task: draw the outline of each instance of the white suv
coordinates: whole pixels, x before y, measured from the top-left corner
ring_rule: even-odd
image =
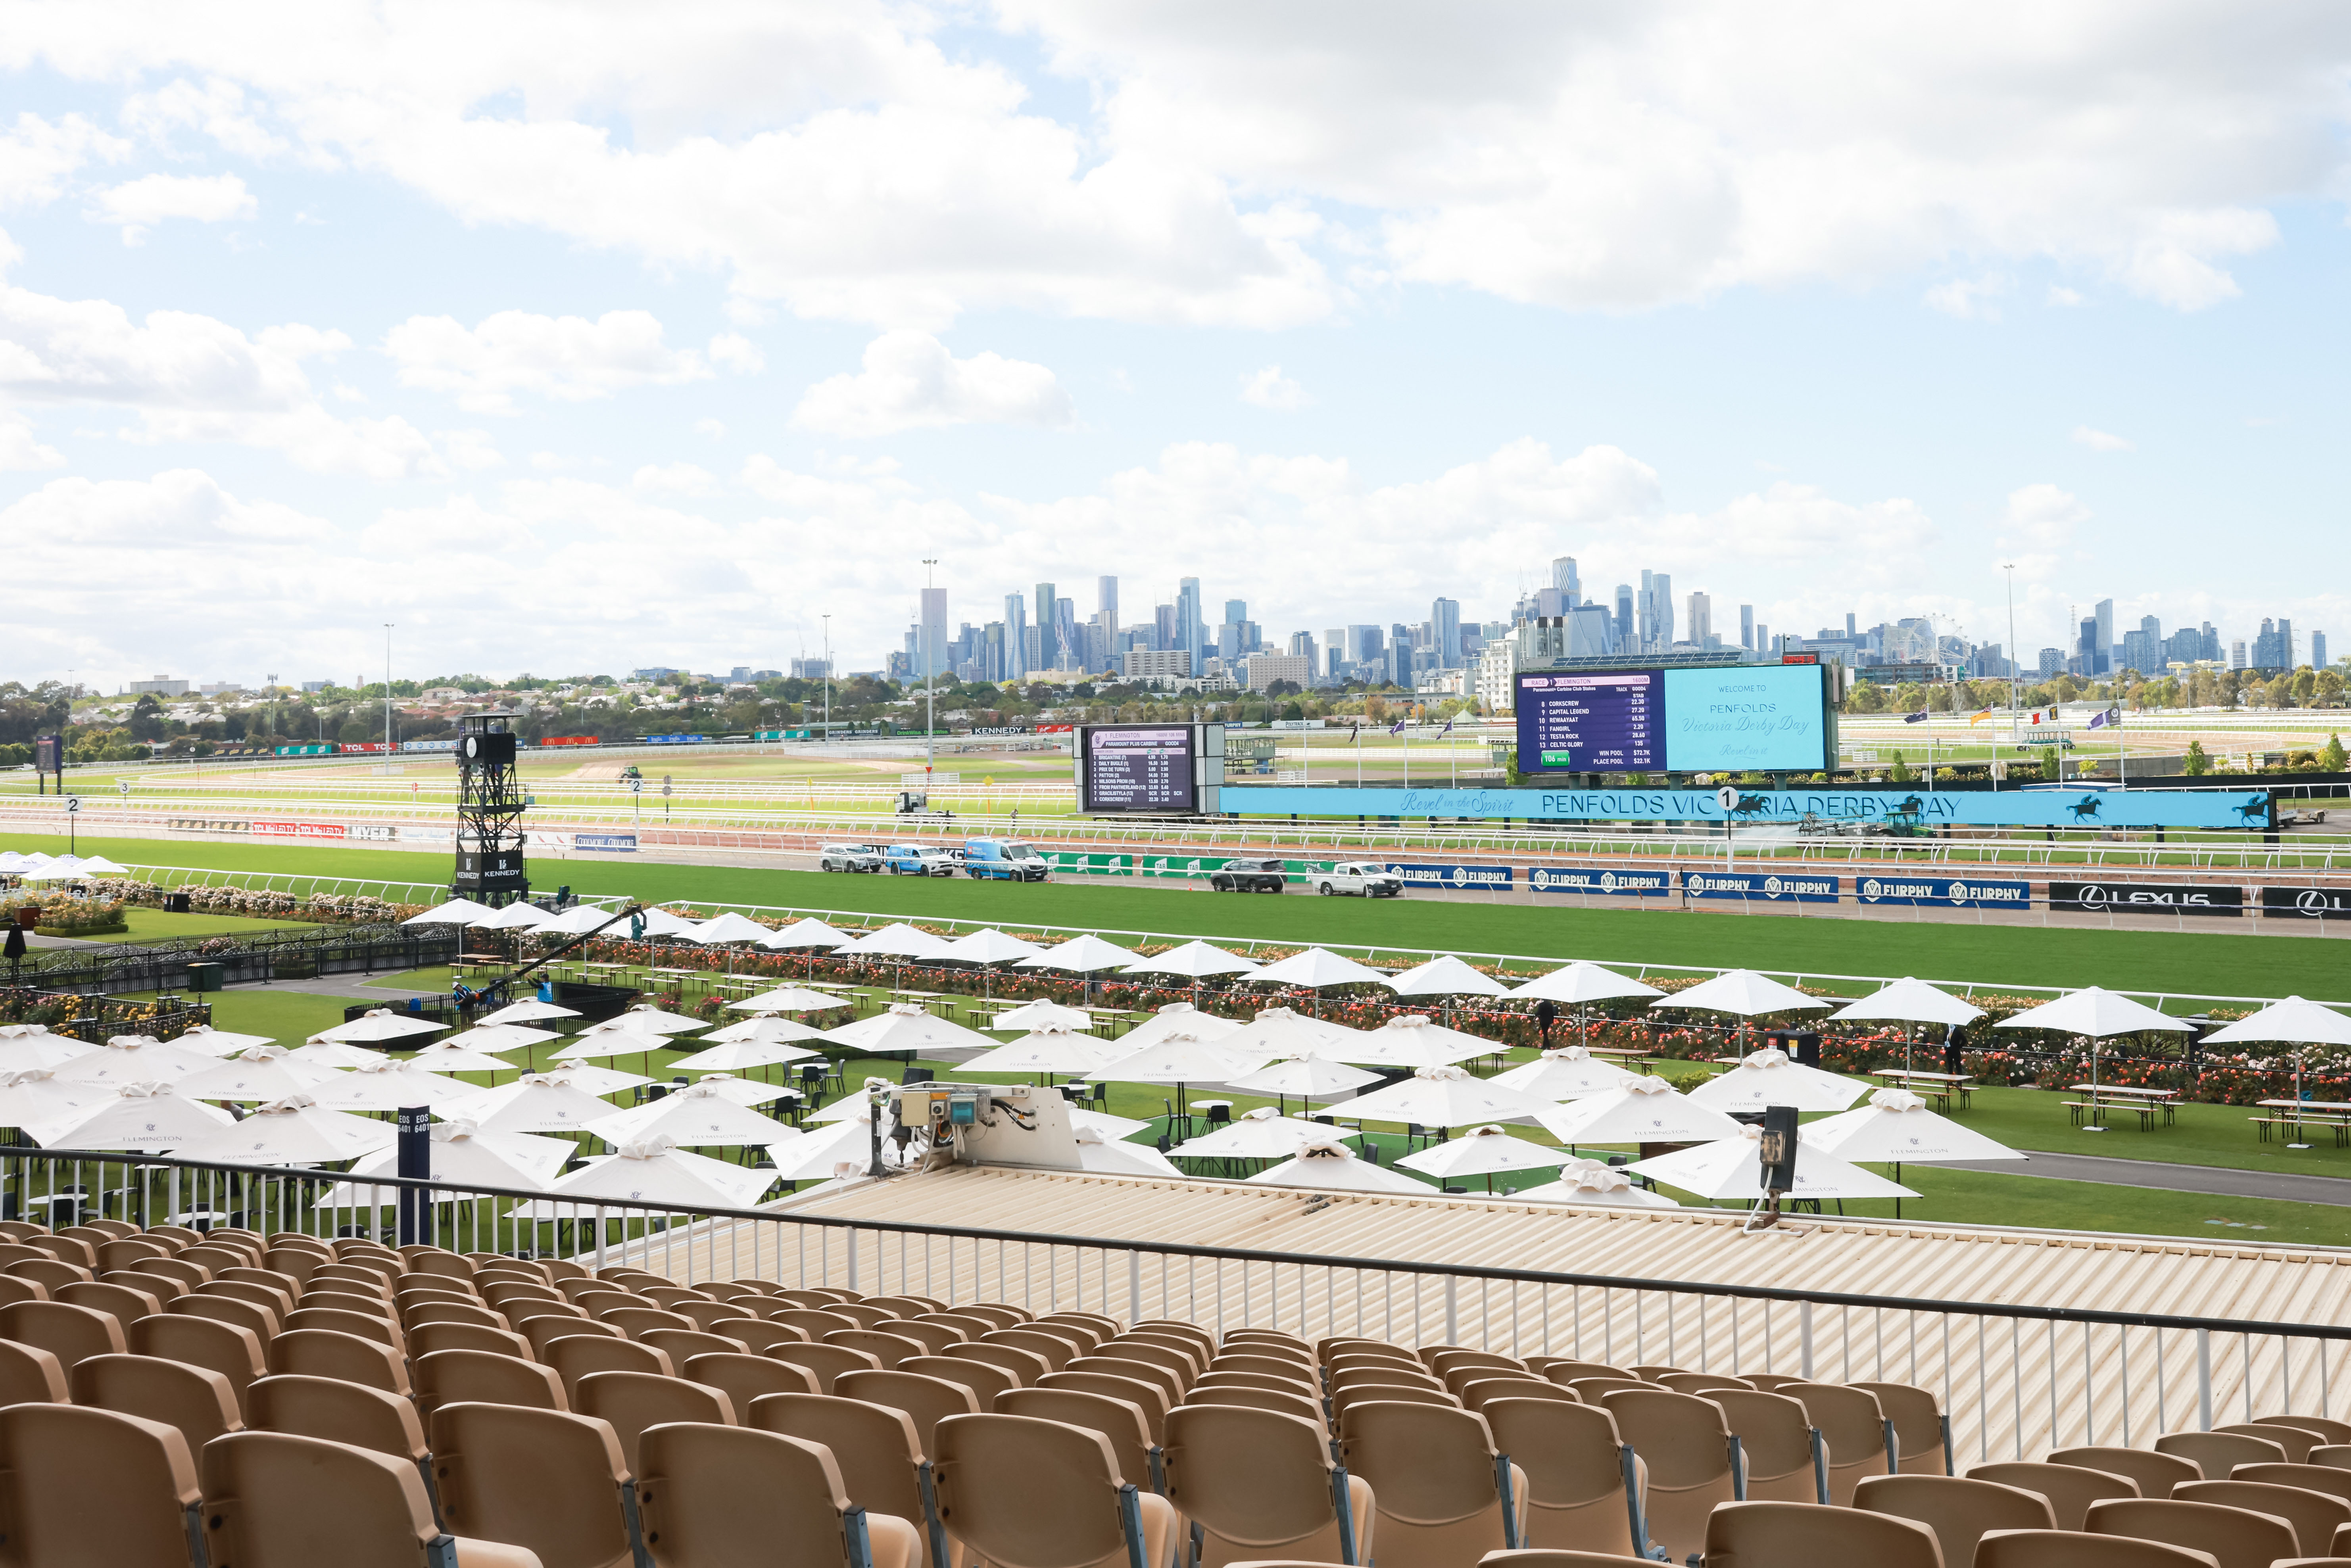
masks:
[[[1404,890],[1402,879],[1381,865],[1363,862],[1341,862],[1313,878],[1314,890],[1321,895],[1353,894],[1368,897],[1398,897]]]
[[[883,869],[881,848],[872,844],[824,844],[820,851],[819,870],[828,873],[880,873]]]

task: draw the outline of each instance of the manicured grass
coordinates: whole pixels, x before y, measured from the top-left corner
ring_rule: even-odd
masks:
[[[249,936],[269,930],[293,928],[321,929],[315,923],[238,916],[196,912],[179,914],[137,906],[124,910],[127,932],[100,938],[111,942],[154,941],[217,936]]]

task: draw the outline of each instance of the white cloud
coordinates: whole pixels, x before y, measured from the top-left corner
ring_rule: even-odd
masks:
[[[57,449],[40,444],[30,424],[22,415],[0,408],[0,471],[27,471],[64,466],[67,459]]]
[[[1276,363],[1242,377],[1239,396],[1242,401],[1263,408],[1282,412],[1293,412],[1308,406],[1314,401],[1298,382],[1283,374],[1280,366]]]
[[[1060,429],[1074,423],[1071,400],[1050,368],[985,352],[959,361],[937,339],[920,331],[900,329],[873,340],[864,350],[861,373],[831,377],[810,387],[791,416],[795,425],[832,434],[866,437],[959,423],[1022,423]]]
[[[71,114],[53,123],[29,112],[20,112],[14,125],[0,134],[0,205],[37,206],[61,196],[70,177],[93,159],[114,162],[129,154],[130,143],[99,131],[80,116]]]
[[[694,427],[696,434],[714,441],[723,439],[728,427],[721,421],[715,418],[704,418],[696,422]]]
[[[1923,299],[1931,308],[1959,319],[1995,321],[2001,319],[1997,299],[2007,291],[2007,280],[1996,275],[1983,277],[1949,280],[1928,288]]]
[[[2055,485],[2044,482],[2022,486],[2009,494],[2000,521],[1999,546],[2015,555],[2013,563],[2028,583],[2044,582],[2061,568],[2065,553],[2073,546],[2078,528],[2093,515],[2077,497]]]
[[[128,440],[147,443],[225,443],[277,451],[303,471],[380,480],[445,476],[448,471],[423,434],[403,418],[340,420],[316,402],[285,412],[214,411],[151,408],[141,411],[141,427],[122,433]],[[480,449],[468,446],[467,455],[477,456]]]
[[[671,385],[707,378],[711,372],[704,359],[690,350],[674,350],[664,344],[662,323],[643,310],[613,310],[592,321],[580,317],[555,318],[512,309],[490,316],[472,329],[447,317],[413,317],[391,329],[382,349],[396,363],[401,385],[455,395],[460,406],[474,413],[512,413],[516,392],[528,392],[565,401],[587,401],[643,385]]]
[[[237,83],[215,78],[200,84],[184,79],[175,80],[151,93],[135,94],[126,100],[122,111],[123,122],[153,141],[165,144],[173,130],[194,130],[210,138],[226,152],[257,161],[283,156],[293,150],[287,137],[264,127],[257,110],[266,111],[266,106],[254,104]],[[312,160],[330,166],[332,161]]]
[[[91,402],[171,408],[284,409],[313,400],[302,361],[332,354],[350,346],[343,334],[296,325],[267,329],[252,337],[213,318],[181,311],[154,311],[136,324],[121,308],[105,300],[68,301],[12,287],[0,287],[0,392],[28,400]]]
[[[741,374],[754,374],[765,370],[765,359],[760,350],[748,340],[738,334],[728,333],[715,336],[708,345],[708,357],[713,365]]]
[[[2085,425],[2076,425],[2069,438],[2076,444],[2098,452],[2122,452],[2134,450],[2135,444],[2126,437]]]
[[[0,511],[0,535],[26,544],[37,538],[45,549],[119,546],[136,549],[162,540],[176,548],[204,544],[280,543],[317,535],[322,525],[286,506],[238,500],[201,470],[176,468],[142,481],[94,481],[78,476],[57,479]]]
[[[2073,288],[2053,284],[2048,287],[2044,301],[2051,308],[2074,308],[2081,306],[2086,302],[2084,295]]]
[[[92,208],[86,214],[94,221],[118,225],[125,245],[141,245],[154,225],[172,217],[212,224],[250,218],[257,206],[241,178],[232,173],[207,177],[152,174],[94,193]]]
[[[503,465],[506,460],[496,449],[490,433],[483,429],[471,428],[436,432],[443,451],[450,463],[462,469],[477,472]]]
[[[648,494],[664,494],[692,497],[710,497],[719,494],[721,488],[716,476],[696,465],[681,462],[668,465],[642,466],[632,476],[632,486],[637,492]]]

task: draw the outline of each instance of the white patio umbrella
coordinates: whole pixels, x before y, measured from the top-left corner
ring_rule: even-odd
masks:
[[[447,1027],[416,1016],[401,1014],[386,1009],[373,1009],[356,1019],[316,1033],[310,1038],[349,1043],[381,1042],[441,1032]]]
[[[1553,1110],[1552,1103],[1478,1078],[1456,1065],[1437,1065],[1419,1068],[1411,1078],[1346,1103],[1346,1110],[1361,1120],[1448,1128],[1502,1119],[1527,1119]]]
[[[1720,1112],[1690,1103],[1660,1077],[1634,1077],[1618,1088],[1545,1109],[1535,1119],[1562,1143],[1569,1145],[1692,1142],[1734,1136],[1741,1124]]]
[[[1204,1040],[1222,1040],[1230,1038],[1243,1027],[1238,1021],[1198,1010],[1191,1003],[1180,1001],[1163,1005],[1148,1019],[1119,1038],[1117,1043],[1123,1051],[1134,1052],[1178,1034]]]
[[[760,945],[773,950],[830,950],[844,945],[852,938],[820,919],[805,917],[769,933],[760,939]]]
[[[2203,1040],[2203,1044],[2273,1043],[2351,1045],[2351,1019],[2327,1007],[2293,995],[2220,1029]],[[2304,1053],[2295,1051],[2294,1096],[2299,1101]]]
[[[669,938],[682,936],[694,930],[703,922],[697,915],[681,915],[662,908],[646,908],[643,915],[645,936],[649,938]]]
[[[581,1131],[613,1113],[614,1107],[562,1078],[545,1074],[527,1074],[443,1109],[449,1118],[468,1120],[483,1132],[553,1133]]]
[[[470,923],[472,928],[477,930],[530,929],[543,926],[551,919],[550,913],[528,903],[515,903],[494,910],[488,915],[475,919]]]
[[[1396,1166],[1443,1180],[1453,1176],[1485,1176],[1490,1192],[1493,1174],[1520,1171],[1551,1169],[1564,1166],[1571,1158],[1564,1151],[1541,1145],[1509,1134],[1498,1124],[1477,1127],[1463,1137],[1432,1145],[1397,1159]]]
[[[632,1055],[648,1056],[654,1050],[673,1049],[673,1042],[666,1034],[625,1028],[613,1028],[580,1032],[569,1044],[550,1054],[550,1063],[570,1063]]]
[[[65,1082],[117,1083],[157,1082],[172,1082],[193,1072],[213,1066],[214,1059],[143,1036],[124,1035],[110,1037],[105,1045],[59,1063],[53,1071],[58,1079]]]
[[[826,1040],[862,1054],[910,1051],[919,1056],[944,1049],[992,1050],[997,1043],[982,1034],[935,1015],[914,1004],[899,1003],[871,1016],[825,1032]]]
[[[1688,1093],[1690,1102],[1719,1111],[1759,1110],[1770,1105],[1790,1105],[1801,1112],[1842,1112],[1870,1090],[1866,1082],[1800,1064],[1775,1048],[1768,1046],[1748,1054],[1736,1066],[1709,1079]]]
[[[370,1066],[338,1074],[307,1092],[314,1103],[326,1109],[360,1113],[393,1112],[420,1104],[437,1111],[480,1094],[482,1087],[442,1075],[413,1062],[381,1060]]]
[[[1846,1161],[1895,1164],[1912,1163],[2027,1159],[2026,1155],[1928,1108],[1921,1097],[1897,1087],[1877,1090],[1865,1105],[1802,1126],[1800,1139]]]
[[[1090,1028],[1093,1016],[1081,1009],[1071,1008],[1043,998],[1012,1009],[991,1019],[985,1027],[990,1032],[1015,1030],[1033,1030],[1050,1028],[1078,1030]]]
[[[178,1095],[170,1085],[153,1082],[131,1082],[109,1086],[110,1094],[99,1103],[57,1120],[25,1126],[25,1134],[43,1147],[93,1149],[131,1149],[143,1153],[159,1153],[217,1134],[223,1127],[235,1125],[235,1118],[225,1110]]]
[[[1168,1152],[1177,1158],[1205,1158],[1288,1159],[1311,1144],[1336,1142],[1342,1134],[1331,1125],[1279,1115],[1273,1109],[1261,1107],[1247,1113],[1214,1131],[1177,1145]]]
[[[1151,1126],[1150,1121],[1118,1116],[1087,1109],[1073,1103],[1068,1108],[1071,1125],[1077,1130],[1092,1129],[1106,1140],[1125,1140]]]
[[[1169,1033],[1148,1046],[1130,1051],[1110,1064],[1087,1072],[1089,1082],[1136,1082],[1172,1085],[1176,1089],[1176,1113],[1182,1115],[1185,1087],[1195,1082],[1222,1083],[1261,1069],[1270,1059],[1266,1053],[1228,1051],[1221,1040],[1208,1040],[1186,1033]]]
[[[1081,1126],[1072,1129],[1081,1169],[1091,1174],[1150,1176],[1180,1178],[1186,1174],[1153,1146],[1106,1137],[1097,1129]]]
[[[774,1172],[742,1166],[687,1152],[664,1135],[622,1145],[617,1154],[590,1160],[584,1167],[557,1180],[550,1188],[550,1197],[580,1203],[605,1199],[702,1207],[747,1207],[762,1196],[775,1178]],[[555,1207],[543,1202],[533,1207]]]
[[[739,1020],[702,1036],[699,1042],[705,1045],[786,1043],[824,1038],[824,1031],[812,1026],[777,1015],[762,1015]]]
[[[215,1030],[211,1025],[198,1024],[190,1027],[172,1038],[172,1044],[218,1059],[251,1047],[276,1044],[275,1038]]]
[[[180,1157],[204,1162],[232,1164],[280,1164],[315,1166],[360,1157],[394,1144],[398,1135],[394,1124],[319,1108],[307,1095],[299,1094],[259,1106],[238,1123],[178,1146]]]
[[[1197,979],[1218,975],[1247,973],[1260,968],[1259,962],[1194,939],[1155,956],[1144,958],[1126,967],[1124,972],[1131,974],[1165,974]]]
[[[472,1121],[461,1120],[434,1123],[429,1129],[429,1179],[455,1186],[542,1190],[579,1149],[570,1140],[520,1134],[483,1133]],[[326,1207],[360,1207],[368,1205],[370,1189],[358,1178],[398,1176],[399,1155],[396,1146],[362,1159],[351,1168],[350,1178],[329,1189],[320,1201]],[[396,1207],[399,1191],[390,1187],[374,1187],[378,1207]]]
[[[1832,1004],[1750,970],[1730,970],[1663,998],[1654,1006],[1724,1012],[1750,1021],[1755,1017],[1806,1009],[1824,1009]],[[1739,1038],[1739,1054],[1744,1055],[1750,1022],[1741,1021]]]
[[[89,1053],[93,1048],[78,1038],[53,1033],[43,1025],[0,1025],[0,1071],[10,1071],[53,1069]]]
[[[527,998],[505,1006],[477,1020],[476,1030],[518,1025],[580,1016],[577,1010]],[[539,1038],[552,1038],[542,1034]]]
[[[89,1116],[116,1095],[118,1085],[57,1081],[47,1067],[0,1071],[0,1126],[28,1128],[53,1123],[67,1124]]]
[[[1538,1059],[1497,1073],[1489,1082],[1520,1091],[1541,1099],[1555,1101],[1575,1100],[1619,1089],[1640,1075],[1591,1054],[1584,1047],[1572,1046],[1543,1051]]]
[[[957,1071],[973,1074],[990,1073],[1083,1074],[1113,1062],[1127,1053],[1118,1045],[1064,1029],[1040,1030],[963,1063]]]
[[[1710,1143],[1634,1163],[1624,1169],[1704,1198],[1761,1200],[1764,1196],[1759,1151],[1761,1127],[1742,1125],[1736,1134]],[[1787,1197],[1797,1199],[1898,1198],[1919,1196],[1913,1190],[1873,1174],[1800,1140],[1797,1145],[1793,1186]]]
[[[1378,971],[1319,947],[1311,947],[1248,974],[1249,982],[1293,986],[1318,991],[1333,987],[1351,984],[1387,984],[1388,977]]]
[[[682,939],[706,946],[737,943],[763,943],[772,934],[770,928],[735,911],[727,911],[676,935]]]
[[[517,1025],[498,1025],[473,1030],[422,1048],[410,1059],[434,1071],[445,1072],[466,1071],[517,1071],[514,1065],[493,1053],[529,1048],[561,1036]]]
[[[1333,1099],[1379,1080],[1381,1075],[1328,1059],[1311,1055],[1289,1057],[1272,1061],[1262,1069],[1229,1082],[1231,1088],[1252,1094],[1274,1094],[1280,1102],[1294,1095],[1306,1102]]]
[[[633,1004],[613,1018],[590,1026],[583,1034],[619,1029],[631,1030],[648,1034],[665,1035],[694,1031],[708,1027],[707,1021],[686,1015],[664,1010],[651,1003]]]
[[[773,1178],[783,1181],[824,1180],[841,1176],[862,1176],[869,1170],[872,1146],[872,1122],[862,1117],[824,1124],[801,1138],[769,1146],[768,1155],[774,1165]],[[885,1135],[881,1140],[881,1151],[885,1168],[896,1168],[901,1158],[894,1141]]]
[[[1880,989],[1830,1014],[1831,1019],[1938,1024],[1952,1030],[1982,1016],[1983,1010],[1924,982],[1907,977],[1888,983]],[[1915,1030],[1906,1030],[1906,1071],[1911,1068],[1915,1042]]]
[[[600,1097],[654,1082],[652,1077],[598,1066],[590,1062],[574,1061],[550,1065],[545,1071],[548,1076],[559,1078],[586,1093]]]
[[[755,1106],[769,1103],[788,1096],[797,1098],[797,1092],[785,1085],[737,1077],[729,1072],[709,1072],[695,1081],[694,1086],[727,1098],[737,1104]]]
[[[1328,1047],[1322,1053],[1351,1064],[1417,1070],[1426,1067],[1448,1065],[1507,1050],[1499,1042],[1439,1026],[1422,1015],[1397,1015],[1375,1030],[1353,1031],[1353,1039]]]
[[[950,943],[938,956],[943,959],[983,965],[1008,963],[1037,956],[1042,950],[1037,945],[991,927],[971,933]]]
[[[692,1071],[737,1071],[816,1058],[823,1053],[791,1042],[791,1038],[779,1036],[742,1039],[722,1041],[671,1064],[674,1070]],[[817,1031],[810,1030],[803,1038],[815,1036]],[[777,1019],[769,1021],[785,1024],[788,1020]]]
[[[335,1041],[314,1039],[286,1052],[293,1060],[319,1069],[340,1069],[366,1067],[390,1060],[384,1051]]]
[[[256,1103],[277,1101],[308,1092],[338,1075],[340,1070],[318,1066],[293,1059],[288,1051],[274,1046],[254,1048],[173,1080],[173,1090],[193,1099]]]
[[[945,939],[904,923],[891,923],[842,945],[834,950],[837,956],[883,957],[929,959],[942,956],[949,945]]]
[[[851,1005],[846,999],[839,996],[788,985],[726,1003],[727,1009],[756,1014],[827,1010]]]
[[[1087,933],[1021,959],[1016,967],[1036,969],[1050,969],[1078,973],[1090,973],[1102,969],[1122,968],[1136,961],[1139,955]]]
[[[1293,1157],[1244,1179],[1249,1184],[1426,1197],[1436,1194],[1428,1184],[1387,1169],[1360,1156],[1340,1143],[1310,1144]]]
[[[1399,997],[1440,997],[1464,995],[1499,997],[1506,994],[1506,988],[1458,957],[1447,954],[1383,980]]]
[[[85,857],[81,868],[86,874],[99,876],[126,876],[131,874],[128,869],[103,856]]]
[[[1225,1042],[1228,1049],[1262,1051],[1280,1056],[1319,1055],[1333,1061],[1344,1060],[1347,1050],[1364,1041],[1365,1032],[1280,1007],[1269,1007],[1257,1011],[1250,1020],[1216,1037]]]
[[[660,1136],[684,1147],[769,1145],[803,1136],[799,1131],[699,1085],[689,1085],[646,1104],[617,1112],[590,1125],[588,1130],[615,1147]]]
[[[403,925],[471,925],[475,921],[496,915],[496,908],[460,896],[432,907],[400,922]]]
[[[1640,1186],[1620,1168],[1590,1159],[1574,1159],[1562,1167],[1558,1181],[1541,1185],[1515,1195],[1517,1200],[1529,1200],[1574,1207],[1646,1208],[1682,1207],[1671,1199]]]
[[[1589,1005],[1592,1001],[1664,996],[1662,990],[1591,962],[1577,961],[1517,987],[1506,993],[1510,998],[1576,1005],[1578,1038],[1587,1036]]]
[[[2193,1027],[2126,997],[2093,986],[2069,993],[2051,1002],[1995,1022],[1994,1028],[2046,1030],[2087,1039],[2091,1042],[2093,1102],[2096,1099],[2101,1040],[2114,1036],[2152,1030],[2185,1032]],[[2092,1121],[2081,1130],[2103,1132],[2106,1129]]]

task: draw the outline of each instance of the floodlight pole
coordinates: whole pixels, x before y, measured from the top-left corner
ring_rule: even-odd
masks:
[[[386,633],[385,724],[385,747],[387,752],[391,752],[392,737],[392,633],[394,623],[383,623]]]
[[[820,616],[823,622],[823,739],[829,742],[831,737],[830,702],[831,661],[830,656],[830,612],[825,612]]]
[[[925,807],[928,789],[935,782],[935,678],[936,651],[932,645],[929,624],[925,619],[923,636],[918,640],[925,664],[926,718],[925,783]],[[933,571],[936,564],[936,558],[925,558],[925,590],[933,587]]]

